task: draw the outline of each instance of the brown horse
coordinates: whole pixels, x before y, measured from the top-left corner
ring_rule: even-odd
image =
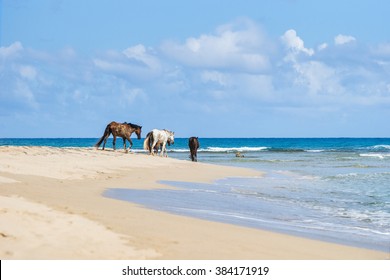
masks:
[[[103,149],[104,150],[106,143],[107,140],[111,133],[113,136],[113,148],[115,151],[116,137],[118,136],[123,138],[124,148],[126,152],[126,140],[128,140],[130,144],[129,150],[131,148],[133,144],[130,138],[131,135],[134,131],[136,134],[138,139],[141,139],[141,132],[142,126],[137,125],[129,123],[118,123],[113,121],[107,125],[105,131],[103,135],[100,139],[95,145],[95,147],[97,150],[103,141],[104,141],[102,150]]]
[[[188,144],[189,146],[191,155],[190,156],[192,161],[198,162],[197,161],[197,150],[200,146],[198,139],[198,137],[190,137],[189,140]]]

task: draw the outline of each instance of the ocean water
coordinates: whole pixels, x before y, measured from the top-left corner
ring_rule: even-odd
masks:
[[[172,181],[160,182],[178,189],[138,190],[113,189],[108,186],[104,196],[142,204],[151,208],[172,213],[245,226],[270,230],[327,241],[390,252],[390,138],[253,138],[199,138],[201,147],[198,153],[198,161],[203,162],[257,169],[266,172],[263,178],[222,178],[210,184],[191,183]],[[91,147],[98,139],[0,139],[0,145],[37,145],[61,147]],[[188,140],[180,137],[168,150],[169,156],[183,160],[189,160]],[[134,140],[133,152],[142,153],[142,140]],[[122,141],[118,139],[117,150],[123,149]],[[235,157],[236,152],[240,152],[245,157]],[[106,147],[111,147],[111,139]]]

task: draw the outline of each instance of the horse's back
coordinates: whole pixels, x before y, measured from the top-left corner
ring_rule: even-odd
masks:
[[[188,144],[190,149],[190,154],[191,160],[196,162],[197,160],[197,149],[198,149],[200,145],[199,144],[198,137],[190,137],[189,140]]]
[[[114,126],[118,126],[116,125],[120,124],[114,121],[112,121],[107,125],[111,127]]]
[[[159,141],[163,141],[166,142],[168,138],[168,134],[166,130],[153,129],[152,131],[153,135],[154,138]]]
[[[189,140],[189,145],[190,149],[195,150],[199,148],[199,144],[198,137],[190,137]]]

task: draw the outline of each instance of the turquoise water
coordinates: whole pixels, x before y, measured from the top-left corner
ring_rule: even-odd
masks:
[[[222,139],[210,138],[200,139],[201,147],[198,154],[198,160],[202,162],[252,168],[264,171],[266,176],[259,178],[222,178],[211,184],[200,184],[181,182],[161,182],[175,187],[179,190],[156,190],[144,191],[140,190],[108,189],[104,195],[110,197],[134,202],[156,209],[173,213],[246,226],[284,232],[301,236],[390,252],[390,138],[321,138],[310,139],[262,138],[258,139],[244,138]],[[39,145],[61,147],[91,147],[98,139],[0,139],[0,145]],[[188,161],[189,152],[186,138],[179,139],[168,150],[169,156]],[[134,139],[133,151],[141,153],[143,141]],[[122,150],[122,140],[117,140],[117,148]],[[234,155],[239,151],[245,156],[240,159]]]

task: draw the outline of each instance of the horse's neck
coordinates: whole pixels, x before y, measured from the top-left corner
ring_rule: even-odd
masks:
[[[137,129],[137,128],[130,125],[129,124],[130,132],[131,133],[132,133],[136,131]]]

